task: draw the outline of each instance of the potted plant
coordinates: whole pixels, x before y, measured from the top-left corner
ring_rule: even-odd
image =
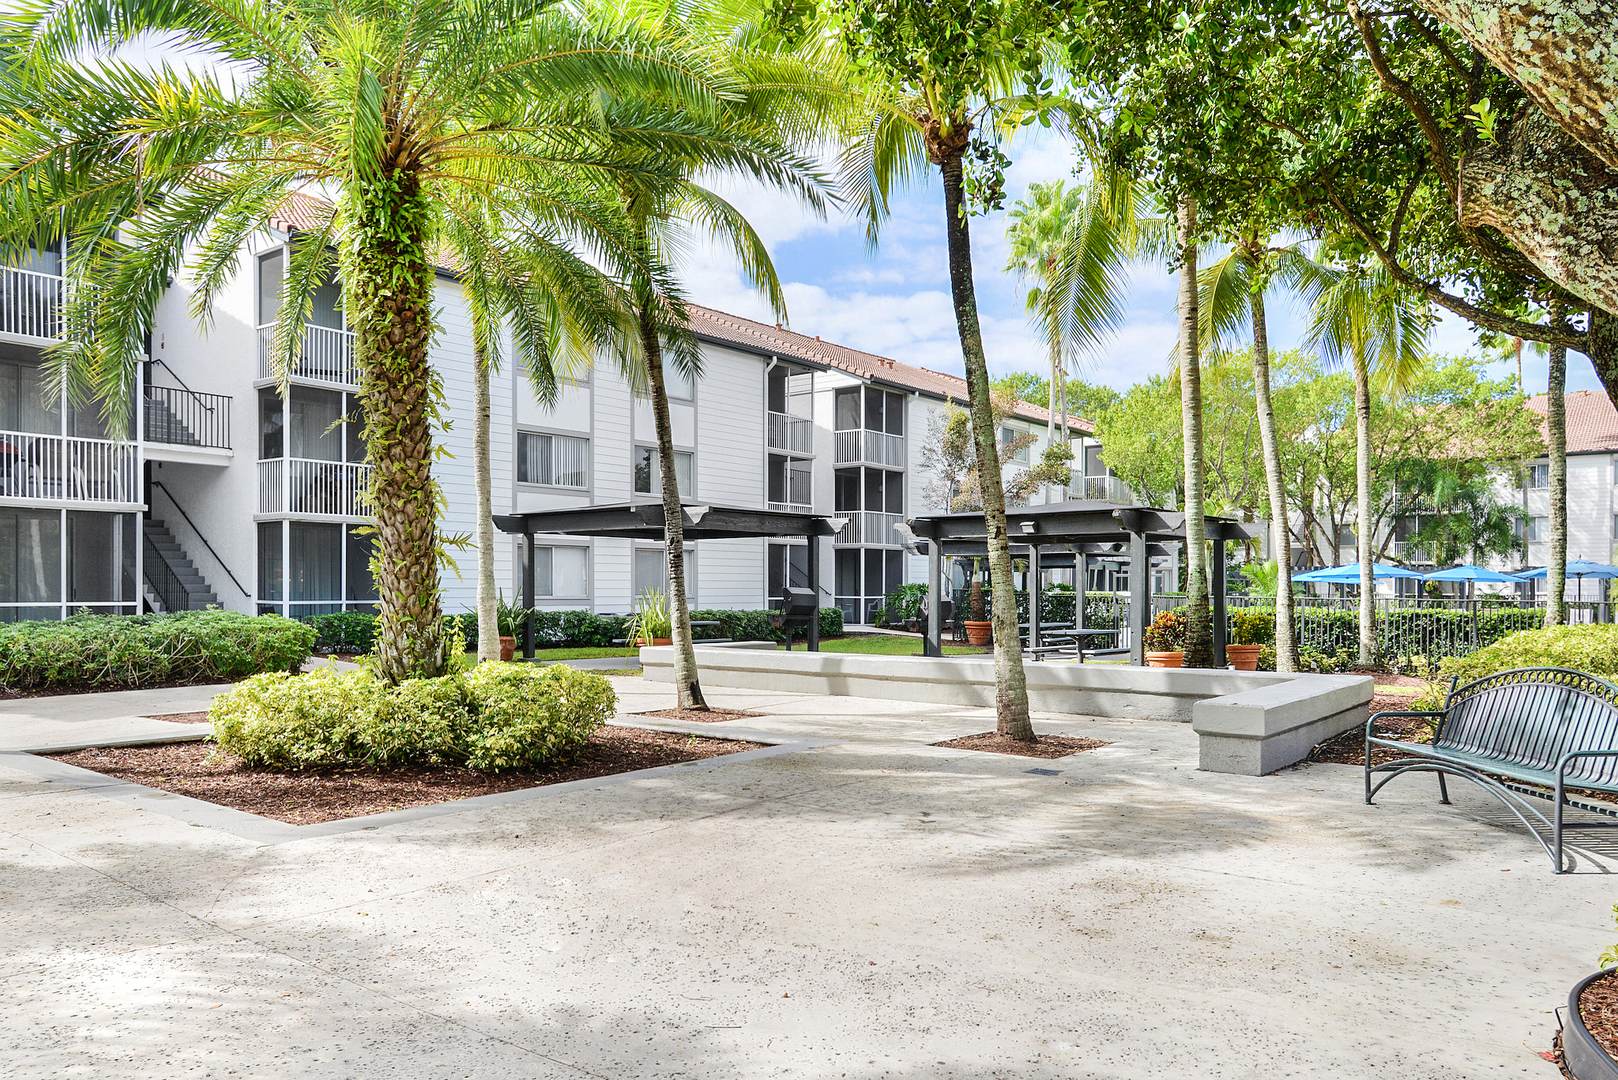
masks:
[[[1187,632],[1185,615],[1177,611],[1170,610],[1160,613],[1146,629],[1143,639],[1147,666],[1155,668],[1178,668],[1183,666],[1185,644]]]
[[[1602,969],[1578,981],[1570,993],[1566,1018],[1558,1039],[1566,1074],[1576,1080],[1618,1080],[1618,1047],[1608,1034],[1604,1040],[1591,1031],[1584,1018],[1587,1011],[1594,1012],[1598,1001],[1611,1014],[1618,992],[1618,944],[1605,950],[1598,960]],[[1611,1030],[1603,1025],[1597,1028],[1604,1032]],[[1592,998],[1588,1004],[1584,1000],[1587,994]],[[1618,917],[1618,905],[1613,912]]]
[[[988,645],[992,639],[993,623],[987,618],[987,606],[981,581],[974,578],[968,592],[963,623],[968,643],[975,646]]]
[[[637,599],[636,610],[627,627],[627,636],[631,643],[640,646],[663,645],[671,644],[672,624],[667,597],[661,590],[648,589]]]
[[[1263,649],[1274,642],[1274,614],[1266,610],[1247,608],[1233,612],[1231,642],[1226,645],[1225,654],[1229,665],[1236,670],[1247,671],[1256,670]]]
[[[514,658],[517,638],[525,629],[531,610],[516,604],[508,604],[501,594],[497,600],[496,624],[498,629],[501,661],[508,662]]]

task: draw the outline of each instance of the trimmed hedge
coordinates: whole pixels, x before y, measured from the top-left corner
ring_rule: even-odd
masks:
[[[607,647],[626,638],[629,616],[601,615],[582,610],[539,610],[534,611],[536,642],[542,647]],[[318,632],[315,650],[322,653],[366,654],[374,647],[375,614],[367,612],[347,612],[306,617],[305,621]],[[692,620],[719,621],[724,636],[736,640],[780,640],[780,635],[770,626],[771,610],[700,609],[691,611]],[[820,636],[837,637],[844,633],[843,615],[838,608],[820,609]],[[460,631],[464,642],[476,643],[476,613],[467,612],[445,617],[448,625]],[[805,631],[798,629],[794,635],[801,640]]]
[[[1583,624],[1574,626],[1546,627],[1513,633],[1464,657],[1447,658],[1439,665],[1440,677],[1421,699],[1421,707],[1439,707],[1452,679],[1465,683],[1499,671],[1529,667],[1560,667],[1580,671],[1618,683],[1618,624]]]
[[[267,674],[253,677],[215,700],[210,711],[216,744],[249,765],[292,771],[353,766],[460,766],[486,772],[542,767],[563,760],[583,746],[616,710],[616,697],[606,677],[568,667],[488,663],[433,679],[411,679],[390,687],[365,669],[340,673],[323,668],[305,675]]]
[[[294,672],[308,658],[316,640],[316,631],[303,623],[275,615],[254,616],[221,610],[133,616],[81,614],[62,621],[35,621],[0,624],[0,688],[29,691],[129,689],[180,683],[230,682],[268,671]]]

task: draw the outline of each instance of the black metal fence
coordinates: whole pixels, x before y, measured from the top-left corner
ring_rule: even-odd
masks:
[[[145,388],[144,419],[146,440],[153,443],[210,448],[230,449],[230,396],[197,392],[188,389],[148,384]]]

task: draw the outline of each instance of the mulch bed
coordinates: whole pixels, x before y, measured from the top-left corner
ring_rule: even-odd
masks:
[[[1055,735],[1038,735],[1035,743],[1028,743],[992,732],[984,732],[931,744],[936,746],[1045,759],[1059,758],[1109,745],[1105,740]]]
[[[762,717],[763,713],[751,711],[711,707],[705,710],[673,708],[642,712],[634,715],[657,719],[711,723],[723,722],[738,719]]]
[[[1364,766],[1364,728],[1357,726],[1318,745],[1312,750],[1307,761]],[[1378,722],[1378,733],[1392,736],[1405,741],[1430,742],[1431,728],[1429,721],[1418,718],[1391,718]],[[1370,702],[1370,713],[1386,710],[1410,710],[1412,700],[1407,696],[1376,694]],[[1381,764],[1402,756],[1398,751],[1384,747],[1374,747],[1372,751],[1372,764]]]
[[[185,712],[147,715],[143,718],[177,723],[194,724],[204,724],[210,722],[210,713],[206,711]]]
[[[211,743],[193,742],[82,750],[49,756],[69,764],[144,785],[230,807],[291,824],[310,824],[458,800],[482,795],[597,777],[743,752],[766,744],[606,725],[573,758],[552,768],[488,774],[460,768],[359,768],[290,773],[248,767],[218,752]]]

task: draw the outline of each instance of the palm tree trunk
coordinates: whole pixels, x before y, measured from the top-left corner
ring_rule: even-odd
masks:
[[[704,711],[708,707],[700,685],[695,657],[687,593],[684,555],[683,512],[678,480],[660,336],[651,312],[645,303],[637,304],[637,315],[643,352],[646,360],[651,404],[658,447],[660,492],[664,515],[664,532],[670,600],[671,639],[674,651],[674,677],[678,708]]]
[[[1051,443],[1055,442],[1057,427],[1057,415],[1059,386],[1058,363],[1061,348],[1059,341],[1052,341],[1050,353],[1050,369],[1047,398],[1048,416],[1047,441]]]
[[[1188,667],[1210,667],[1214,664],[1206,535],[1200,359],[1195,201],[1182,197],[1177,208],[1180,251],[1179,330],[1183,447],[1187,629],[1184,664]],[[1214,569],[1222,574],[1224,567]]]
[[[1549,468],[1550,551],[1546,574],[1547,598],[1545,626],[1561,625],[1567,621],[1565,590],[1568,533],[1565,389],[1566,377],[1566,347],[1558,344],[1549,347],[1546,412]],[[1553,299],[1548,306],[1551,324],[1560,328],[1564,321],[1564,303]]]
[[[997,733],[1012,739],[1031,742],[1036,739],[1030,718],[1007,529],[1005,499],[985,352],[983,346],[972,273],[969,226],[964,204],[962,157],[964,145],[940,159],[945,199],[949,270],[953,303],[968,385],[969,410],[983,507],[992,593],[991,601],[996,679]]]
[[[474,345],[474,481],[477,512],[476,533],[477,555],[477,655],[479,661],[499,660],[500,649],[494,560],[495,532],[493,518],[490,448],[491,438],[491,372],[489,362],[481,347]]]
[[[377,673],[387,682],[443,674],[447,665],[439,573],[438,488],[432,476],[431,424],[442,408],[442,386],[427,356],[433,334],[432,307],[435,275],[429,259],[431,210],[412,175],[393,171],[386,182],[369,185],[355,196],[357,218],[350,277],[356,364],[365,417],[364,440],[372,469],[367,498],[375,518],[379,612],[376,637]]]
[[[1268,495],[1272,553],[1277,563],[1275,622],[1276,670],[1289,673],[1297,669],[1297,647],[1294,628],[1294,602],[1291,585],[1290,558],[1290,535],[1284,477],[1280,460],[1270,382],[1270,362],[1265,305],[1262,290],[1254,290],[1250,299],[1253,334],[1253,367],[1255,400]]]
[[[1370,427],[1371,409],[1369,368],[1362,348],[1356,346],[1353,359],[1356,448],[1355,462],[1356,480],[1357,552],[1360,565],[1360,593],[1358,617],[1359,643],[1359,663],[1363,666],[1374,665],[1376,652],[1371,497],[1371,467]]]

